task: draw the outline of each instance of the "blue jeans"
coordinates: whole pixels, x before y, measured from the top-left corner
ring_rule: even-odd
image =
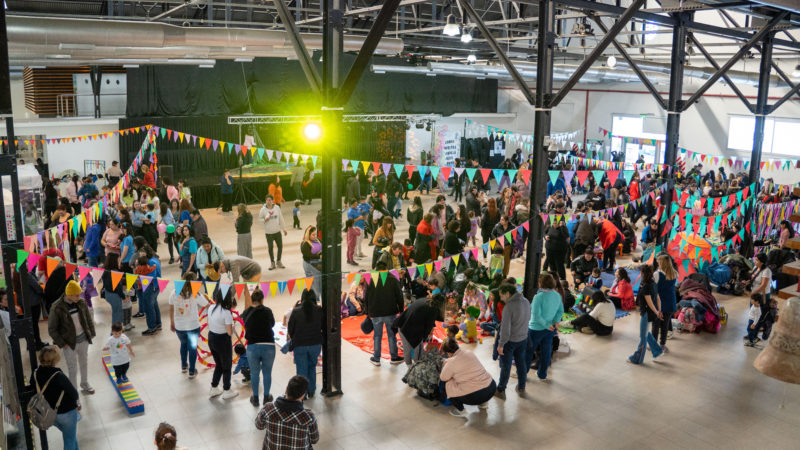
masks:
[[[259,386],[262,374],[263,375],[264,395],[269,395],[271,387],[271,373],[276,353],[276,349],[275,344],[265,344],[249,344],[247,348],[247,356],[251,374],[251,386],[254,397],[259,398]]]
[[[540,357],[538,361],[538,365],[537,376],[543,380],[547,378],[547,370],[551,362],[552,348],[552,343],[555,332],[548,329],[540,330],[534,330],[528,329],[528,341],[526,355],[526,369],[529,370],[536,350],[540,347]]]
[[[383,327],[385,325],[391,358],[398,358],[398,351],[396,334],[392,329],[392,324],[396,316],[383,316],[381,317],[375,317],[371,318],[374,327],[373,336],[373,358],[379,360],[381,357],[381,350],[383,334]]]
[[[76,408],[68,412],[60,414],[57,414],[54,425],[62,432],[64,450],[78,450],[77,428],[77,424],[81,417],[77,408]]]
[[[97,256],[88,256],[87,254],[88,262],[89,266],[94,267],[99,267],[99,257]]]
[[[635,364],[642,364],[647,350],[647,346],[649,345],[653,358],[660,356],[663,351],[649,329],[647,317],[646,313],[641,314],[640,323],[640,342],[634,354],[629,357],[630,361]]]
[[[148,330],[154,330],[162,324],[160,310],[157,300],[158,293],[155,287],[152,284],[144,291],[137,289],[137,295],[139,299],[140,309],[146,316],[146,322]]]
[[[518,377],[518,389],[525,389],[527,369],[525,366],[527,360],[526,355],[527,340],[515,342],[506,342],[503,347],[504,353],[499,357],[500,361],[500,377],[497,390],[502,392],[506,389],[511,372],[512,360],[516,365],[516,369]]]
[[[295,364],[297,369],[297,374],[306,377],[309,383],[308,389],[308,393],[314,393],[316,390],[316,369],[318,358],[320,354],[322,346],[319,344],[316,345],[295,347],[293,351]]]
[[[105,291],[105,298],[106,302],[110,304],[111,310],[112,323],[123,323],[122,298],[118,294],[112,291]]]
[[[748,320],[747,329],[746,329],[748,341],[752,343],[753,343],[758,334],[759,328],[758,326],[754,326],[751,330],[751,328],[754,324],[754,320]]]
[[[197,356],[197,345],[198,339],[201,329],[199,328],[192,330],[175,330],[180,342],[180,349],[181,367],[188,367],[190,372],[195,372]]]

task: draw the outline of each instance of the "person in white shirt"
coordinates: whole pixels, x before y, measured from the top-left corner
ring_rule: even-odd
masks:
[[[761,316],[761,306],[764,296],[758,293],[756,293],[751,295],[751,305],[748,311],[747,335],[745,337],[744,346],[755,347],[756,343],[756,339],[759,329],[758,323]]]
[[[214,292],[214,304],[208,309],[208,344],[215,364],[209,397],[213,398],[222,394],[222,399],[228,399],[238,396],[238,391],[231,390],[232,348],[233,319],[231,309],[236,306],[233,294],[234,289],[229,289],[223,296],[219,287]],[[223,389],[219,389],[220,378],[223,383]]]
[[[135,356],[130,340],[123,332],[123,324],[118,322],[111,325],[111,334],[102,350],[110,352],[110,361],[114,368],[117,384],[121,384],[129,381],[127,377],[127,372],[130,366],[131,356]]]
[[[201,327],[199,320],[199,311],[209,303],[204,296],[192,296],[191,282],[196,280],[195,272],[186,272],[183,277],[184,285],[180,292],[173,292],[169,300],[170,310],[170,329],[178,336],[180,343],[181,373],[188,373],[188,377],[192,379],[196,377],[197,345]]]
[[[575,319],[570,321],[564,321],[559,325],[573,328],[587,334],[596,334],[599,336],[606,336],[611,334],[613,330],[613,325],[616,315],[616,310],[613,303],[599,290],[593,293],[592,298],[593,309],[588,314],[586,313]]]
[[[270,265],[269,270],[273,270],[276,268],[285,268],[281,261],[282,251],[282,240],[281,231],[284,236],[288,234],[285,225],[284,219],[280,210],[280,206],[274,203],[274,199],[272,195],[267,195],[265,202],[260,211],[259,216],[264,225],[270,260]],[[276,262],[273,251],[273,243],[277,244],[277,262]]]

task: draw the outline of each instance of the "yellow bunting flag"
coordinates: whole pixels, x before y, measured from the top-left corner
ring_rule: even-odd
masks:
[[[269,288],[273,298],[276,296],[277,288],[278,290],[278,285],[276,281],[271,281],[270,284]]]
[[[431,263],[426,263],[425,266],[427,275],[430,275],[432,272],[433,268],[433,264]]]
[[[303,278],[299,278],[295,280],[296,289],[300,292],[302,292],[304,288],[304,280]]]
[[[210,295],[212,295],[216,288],[217,284],[218,283],[211,281],[207,281],[206,283],[205,281],[205,286],[206,292]]]
[[[456,254],[452,256],[452,259],[453,261],[456,265],[457,267],[460,257],[460,255],[458,254]]]
[[[134,274],[125,274],[126,278],[126,288],[127,290],[131,290],[133,286],[133,284],[137,281],[138,277],[138,275]]]

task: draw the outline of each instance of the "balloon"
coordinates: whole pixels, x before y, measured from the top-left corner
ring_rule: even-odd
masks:
[[[174,233],[175,229],[175,226],[172,224],[166,226],[166,232],[171,234]]]
[[[162,233],[166,232],[167,228],[165,224],[161,223],[162,224],[158,224],[157,228],[158,232]]]

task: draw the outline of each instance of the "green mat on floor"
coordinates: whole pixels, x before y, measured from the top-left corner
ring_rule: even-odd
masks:
[[[567,334],[571,334],[577,332],[577,330],[573,328],[569,327],[565,327],[559,326],[558,329],[560,333]],[[564,313],[562,317],[562,321],[573,320],[577,317],[576,314],[572,313]]]

